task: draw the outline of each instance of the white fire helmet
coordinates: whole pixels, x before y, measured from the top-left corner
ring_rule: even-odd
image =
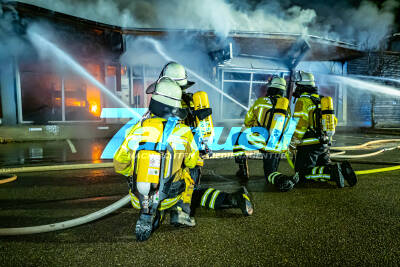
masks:
[[[155,90],[152,95],[151,99],[168,106],[176,108],[180,108],[182,107],[181,103],[182,91],[178,84],[174,81],[168,77],[162,77],[157,80],[157,81],[155,85]]]
[[[182,90],[184,90],[195,84],[193,81],[188,81],[187,78],[187,74],[185,69],[181,64],[174,62],[168,62],[163,68],[160,74],[159,78],[164,77],[168,77],[173,80],[180,86]],[[155,83],[153,83],[146,89],[146,93],[148,94],[152,94],[154,92],[155,88]]]
[[[281,90],[286,91],[286,80],[283,78],[276,76],[274,77],[273,77],[268,86],[269,87],[276,88]]]
[[[315,79],[313,74],[311,73],[306,72],[302,71],[300,71],[296,73],[296,85],[303,85],[308,86],[315,87]]]

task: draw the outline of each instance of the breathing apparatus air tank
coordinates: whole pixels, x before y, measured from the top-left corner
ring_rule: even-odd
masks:
[[[334,113],[333,103],[333,99],[330,97],[322,97],[321,100],[321,123],[322,129],[326,134],[330,141],[335,132],[336,124],[336,119]]]
[[[270,134],[266,148],[266,150],[270,150],[274,151],[277,150],[277,147],[282,136],[282,132],[283,132],[286,120],[289,101],[286,97],[281,97],[277,99],[277,100],[269,129]]]
[[[159,186],[165,164],[163,157],[166,158],[162,151],[156,151],[155,145],[161,141],[163,130],[163,124],[161,118],[153,118],[144,121],[142,125],[143,132],[141,134],[140,142],[142,145],[136,150],[135,157],[135,165],[133,171],[133,176],[135,179],[131,182],[136,183],[136,187],[141,207],[145,213],[151,213],[151,203],[155,203],[156,199],[154,199],[157,188]]]
[[[203,91],[200,91],[193,94],[194,111],[196,118],[196,124],[200,135],[204,142],[205,143],[212,142],[212,138],[214,134],[213,123],[211,113],[212,115],[212,110],[211,110],[207,93]]]

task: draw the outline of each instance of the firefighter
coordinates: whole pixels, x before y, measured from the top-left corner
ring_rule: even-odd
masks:
[[[284,115],[285,119],[280,127],[284,128],[289,120],[290,116],[289,102],[287,98],[285,98],[286,92],[286,83],[285,79],[278,76],[273,76],[268,83],[266,96],[258,98],[249,110],[246,115],[244,123],[247,128],[256,127],[263,127],[271,134],[274,129],[279,127],[276,122],[274,115],[276,114],[280,114]],[[291,177],[282,174],[277,171],[282,153],[283,151],[277,150],[275,146],[271,147],[267,146],[269,139],[263,141],[261,138],[260,150],[263,156],[263,164],[264,174],[267,182],[274,184],[280,191],[287,191],[292,189],[297,181],[297,176]],[[239,177],[246,180],[249,178],[248,165],[247,160],[243,146],[239,144],[240,136],[239,136],[234,147],[235,162],[239,164],[239,169],[236,174]]]
[[[193,94],[185,91],[196,83],[188,80],[186,69],[179,63],[171,61],[164,66],[159,77],[165,76],[175,80],[182,90],[182,108],[185,109],[187,116],[183,122],[195,131],[195,136],[200,139],[195,140],[200,145],[199,149],[200,155],[195,167],[189,170],[195,185],[195,191],[191,205],[191,217],[194,216],[196,208],[201,206],[213,209],[221,209],[228,208],[232,206],[239,206],[245,216],[252,214],[252,206],[248,195],[247,189],[243,187],[232,195],[220,191],[213,188],[206,188],[200,186],[201,170],[204,164],[203,156],[207,154],[211,157],[212,153],[207,144],[211,139],[213,134],[212,111],[209,104],[207,93],[200,91]],[[151,94],[152,89],[151,85],[145,92]]]
[[[296,80],[296,88],[293,96],[297,99],[293,116],[299,120],[290,145],[292,151],[296,151],[295,172],[299,174],[301,181],[313,180],[314,181],[331,181],[335,182],[339,188],[343,188],[345,179],[350,186],[354,186],[357,182],[356,175],[349,162],[335,163],[331,163],[329,148],[331,144],[331,139],[334,133],[337,122],[337,120],[334,114],[332,98],[320,96],[315,83],[314,75],[306,72],[300,71]]]
[[[175,81],[179,85],[182,90],[182,108],[186,110],[187,115],[184,121],[184,123],[193,129],[197,129],[199,125],[199,121],[206,119],[211,120],[209,127],[208,133],[200,141],[201,145],[200,150],[200,155],[202,156],[206,154],[212,155],[211,150],[207,147],[208,138],[213,134],[212,129],[212,119],[211,121],[212,110],[209,106],[208,101],[208,96],[204,91],[202,97],[206,96],[207,107],[205,108],[196,109],[193,97],[195,94],[186,92],[186,88],[187,89],[196,83],[187,79],[187,73],[185,68],[180,64],[176,62],[171,61],[166,64],[163,68],[159,76],[160,77],[168,77]],[[204,164],[202,157],[199,157],[196,167],[190,170],[191,175],[196,184],[198,184],[200,179],[201,173],[201,168]],[[146,93],[151,94],[154,90],[154,83],[147,88]]]
[[[159,227],[163,218],[164,210],[171,209],[171,224],[178,226],[194,226],[195,222],[185,205],[177,207],[178,202],[186,204],[193,202],[193,206],[206,206],[213,209],[232,208],[240,208],[247,216],[252,214],[252,206],[247,191],[244,187],[234,193],[230,194],[213,189],[194,190],[194,182],[188,171],[196,166],[199,156],[199,152],[190,128],[182,122],[186,117],[186,111],[182,109],[181,100],[182,91],[176,82],[167,77],[161,77],[156,83],[149,107],[150,117],[144,119],[130,129],[123,143],[114,156],[114,166],[116,172],[125,175],[128,179],[129,191],[133,207],[140,209],[140,214],[136,224],[135,231],[137,240],[142,241],[147,240],[153,231]]]

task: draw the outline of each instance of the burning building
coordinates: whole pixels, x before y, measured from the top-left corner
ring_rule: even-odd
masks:
[[[1,98],[0,115],[3,125],[56,125],[62,127],[85,125],[108,127],[124,123],[131,118],[122,116],[104,116],[104,114],[120,114],[111,111],[121,108],[121,101],[131,108],[144,109],[148,106],[150,96],[145,94],[146,87],[156,79],[169,56],[194,70],[200,76],[191,78],[197,82],[196,89],[205,90],[209,93],[215,121],[221,124],[241,124],[247,108],[263,93],[262,86],[273,75],[279,75],[289,81],[293,71],[300,69],[316,73],[322,94],[332,96],[335,101],[339,125],[346,126],[351,118],[349,114],[349,92],[347,87],[338,81],[323,78],[317,74],[346,76],[355,59],[362,58],[366,55],[354,45],[313,36],[304,36],[293,34],[271,34],[251,32],[231,32],[223,41],[212,31],[148,29],[136,29],[113,26],[83,19],[34,6],[17,2],[10,2],[1,5],[3,17],[11,17],[21,35],[32,24],[39,24],[51,33],[47,36],[80,64],[93,77],[106,86],[108,90],[120,100],[112,99],[99,88],[75,71],[71,70],[65,62],[52,59],[51,51],[39,51],[23,36],[20,40],[22,49],[18,53],[7,58],[9,64],[3,64],[0,75]],[[161,55],[151,44],[150,40],[159,44],[169,55]],[[210,84],[220,89],[223,93],[213,90]],[[232,97],[235,101],[230,100],[226,95]]]

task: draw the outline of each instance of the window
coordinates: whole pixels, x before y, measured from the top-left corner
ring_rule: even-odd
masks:
[[[20,64],[21,103],[22,109],[22,120],[26,122],[32,122],[38,124],[46,124],[50,121],[82,121],[99,120],[101,112],[102,102],[100,89],[97,88],[77,74],[63,70],[62,74],[54,72],[50,63],[43,62]],[[99,64],[84,64],[85,69],[98,80],[102,81],[101,68]]]
[[[70,74],[72,75],[65,76],[64,80],[65,108],[65,121],[75,121],[98,120],[101,112],[101,95],[100,90],[86,80],[75,74]],[[101,80],[101,70],[100,65],[92,64],[85,64],[84,66],[91,75],[98,80]]]
[[[58,75],[51,73],[27,72],[21,72],[21,89],[22,111],[22,115],[23,121],[32,121],[38,124],[44,124],[50,121],[60,121],[62,118],[61,79]]]
[[[249,89],[250,83],[245,83],[225,82],[223,91],[241,104],[247,107],[249,99]],[[222,111],[225,119],[229,119],[242,118],[246,115],[246,110],[242,108],[237,106],[234,102],[226,97],[223,97],[223,107]]]
[[[157,80],[160,70],[156,68],[152,68],[147,66],[141,65],[136,65],[131,67],[132,73],[132,91],[131,104],[135,107],[140,108],[144,108],[148,107],[151,98],[151,94],[146,94],[145,92],[148,86]]]
[[[280,72],[272,71],[270,72],[266,71],[264,72],[260,71],[254,72],[243,70],[232,71],[221,69],[222,87],[224,92],[242,105],[248,108],[260,97],[265,96],[266,92],[266,85],[269,79],[274,75],[278,75],[288,80],[289,72]],[[225,96],[221,96],[220,113],[220,120],[243,120],[247,112],[244,108],[239,105]]]

